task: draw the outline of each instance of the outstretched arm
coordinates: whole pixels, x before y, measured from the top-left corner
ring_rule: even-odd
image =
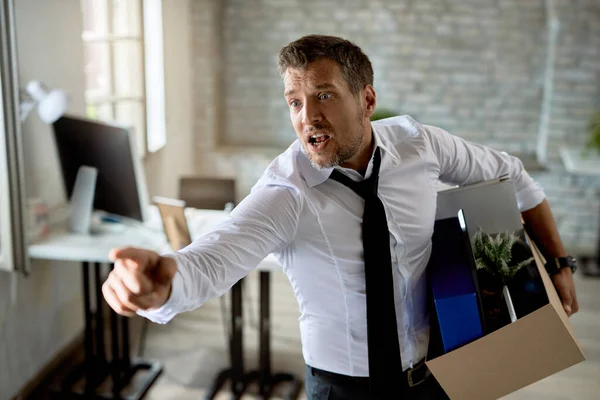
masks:
[[[267,185],[256,189],[239,204],[224,221],[217,226],[213,230],[177,252],[167,255],[176,261],[177,271],[173,279],[169,298],[160,308],[153,310],[138,310],[137,314],[147,318],[157,323],[168,323],[176,314],[197,308],[209,300],[225,293],[238,281],[254,269],[268,255],[283,248],[293,240],[300,215],[301,200],[295,189],[281,185]]]

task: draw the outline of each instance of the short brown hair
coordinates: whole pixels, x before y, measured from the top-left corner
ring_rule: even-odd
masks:
[[[362,88],[367,85],[373,85],[373,72],[372,65],[369,59],[357,45],[345,39],[339,37],[322,35],[308,35],[288,44],[280,50],[278,60],[278,71],[283,76],[288,68],[292,68],[305,69],[308,63],[324,58],[330,59],[336,62],[341,66],[343,75],[353,94],[359,93]]]

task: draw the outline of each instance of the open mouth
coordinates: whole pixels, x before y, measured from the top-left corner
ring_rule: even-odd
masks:
[[[308,142],[315,148],[320,148],[324,146],[326,142],[330,139],[330,136],[326,134],[317,134],[310,136]]]

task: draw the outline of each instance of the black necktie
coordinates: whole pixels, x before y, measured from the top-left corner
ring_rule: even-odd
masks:
[[[407,381],[403,378],[402,369],[401,355],[398,337],[394,298],[393,281],[389,234],[385,209],[377,194],[378,183],[381,158],[380,150],[377,146],[374,156],[372,173],[369,178],[359,182],[355,182],[349,177],[334,169],[329,177],[351,188],[365,200],[362,227],[362,235],[364,254],[366,293],[368,353],[370,392],[374,397],[381,398],[390,392],[396,394],[390,398],[396,398],[407,390]]]

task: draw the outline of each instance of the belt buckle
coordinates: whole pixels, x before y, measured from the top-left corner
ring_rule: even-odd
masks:
[[[414,387],[418,385],[423,383],[430,375],[431,373],[427,367],[426,366],[424,360],[422,360],[418,365],[413,368],[408,370],[407,373],[408,386],[410,387]],[[416,372],[421,372],[421,368],[425,368],[425,371],[423,371],[419,381],[415,381],[413,378],[413,373]]]

